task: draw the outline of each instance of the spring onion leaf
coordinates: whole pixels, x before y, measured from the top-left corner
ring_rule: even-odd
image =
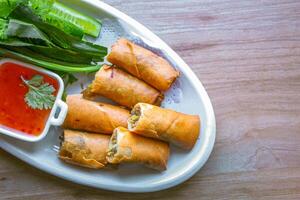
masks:
[[[7,38],[7,33],[6,35],[7,25],[7,20],[1,19],[0,17],[0,40],[8,39]]]
[[[38,55],[46,57],[44,59],[46,60],[50,58],[51,59],[55,59],[57,63],[58,62],[66,62],[80,64],[90,64],[93,59],[93,57],[87,56],[83,56],[79,53],[70,50],[64,49],[59,48],[47,47],[42,46],[33,44],[29,41],[24,40],[24,41],[17,39],[9,39],[2,41],[0,39],[0,47],[6,48],[6,49],[15,51],[20,53],[24,52],[28,54],[28,52],[33,51],[36,56]]]
[[[56,71],[67,72],[71,73],[80,72],[93,72],[98,71],[101,67],[101,65],[89,65],[77,64],[62,62],[57,62],[57,60],[49,59],[46,58],[29,50],[22,49],[22,54],[21,52],[17,52],[13,50],[3,49],[5,48],[0,48],[0,56],[13,58],[25,61],[42,67],[48,69]]]
[[[76,41],[75,45],[79,46],[83,49],[87,50],[84,53],[76,51],[79,48],[72,48],[75,50],[68,49],[64,49],[52,43],[47,36],[33,25],[22,21],[13,19],[7,20],[0,20],[0,25],[3,24],[3,28],[0,27],[4,39],[0,40],[0,45],[7,46],[13,46],[22,47],[20,46],[26,47],[47,57],[55,59],[61,61],[69,62],[81,64],[91,64],[91,62],[102,62],[105,54],[101,53],[102,47],[95,45],[91,44],[85,45],[87,43],[82,44]],[[103,52],[106,53],[106,47]]]

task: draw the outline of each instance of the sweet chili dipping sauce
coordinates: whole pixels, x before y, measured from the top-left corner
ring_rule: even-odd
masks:
[[[20,77],[23,76],[23,78],[27,80],[31,79],[35,75],[39,75],[43,76],[44,82],[53,85],[56,91],[58,90],[58,82],[53,78],[45,74],[41,73],[29,68],[24,67],[18,64],[7,62],[0,65],[0,126],[6,127],[20,131],[24,133],[24,134],[37,135],[41,134],[44,128],[50,113],[51,109],[45,110],[33,109],[28,106],[24,100],[25,95],[28,91],[28,87],[24,85]]]

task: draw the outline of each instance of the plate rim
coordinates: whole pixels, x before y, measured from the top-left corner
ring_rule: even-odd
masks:
[[[83,185],[112,191],[138,193],[159,191],[173,187],[189,179],[205,165],[213,149],[216,137],[216,123],[215,116],[211,101],[205,89],[200,81],[191,69],[182,59],[179,55],[175,52],[161,39],[146,27],[124,13],[109,5],[101,1],[87,0],[81,0],[81,2],[91,5],[110,14],[116,18],[124,21],[128,24],[135,28],[136,32],[140,32],[152,41],[159,44],[169,57],[170,57],[180,66],[180,70],[190,78],[188,78],[195,89],[198,95],[202,100],[205,106],[204,110],[207,117],[207,135],[204,144],[207,144],[204,155],[200,158],[199,157],[193,159],[192,162],[187,169],[183,170],[183,172],[167,180],[162,181],[155,185],[129,186],[119,186],[117,187],[113,185],[95,183],[73,178],[72,175],[64,174],[59,173],[59,170],[52,167],[45,167],[40,163],[32,159],[28,163],[26,154],[8,143],[4,143],[3,140],[0,140],[0,147],[25,162],[41,170],[66,180]]]

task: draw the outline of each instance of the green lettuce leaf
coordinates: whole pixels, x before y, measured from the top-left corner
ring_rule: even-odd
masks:
[[[24,0],[0,0],[0,18],[7,18],[10,14],[20,3],[24,3],[28,1]]]

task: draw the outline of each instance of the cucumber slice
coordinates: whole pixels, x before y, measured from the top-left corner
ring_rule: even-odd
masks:
[[[49,14],[52,16],[56,16],[70,22],[74,24],[82,29],[84,33],[90,35],[94,37],[98,37],[101,29],[101,23],[95,19],[85,15],[58,2],[55,2]]]
[[[45,22],[63,31],[68,34],[75,36],[81,39],[83,37],[84,33],[83,29],[75,24],[73,22],[62,16],[57,15],[53,14],[53,7],[54,9],[55,0],[29,0],[28,3],[28,7],[31,8],[32,12]]]
[[[43,21],[60,29],[67,33],[77,37],[82,38],[84,34],[87,34],[96,37],[99,35],[101,29],[101,25],[98,21],[79,12],[66,6],[61,3],[57,2],[54,0],[29,0],[28,4],[35,14],[37,14]]]
[[[41,15],[39,16],[45,15],[50,12],[51,9],[55,1],[56,0],[29,0],[28,2],[28,6],[34,11],[35,11],[36,14]]]
[[[41,16],[41,19],[45,22],[53,26],[54,26],[59,29],[62,30],[66,33],[79,38],[81,39],[82,38],[84,34],[83,30],[79,27],[73,24],[71,21],[65,20],[61,17],[57,15],[55,15],[51,12],[46,15]]]

